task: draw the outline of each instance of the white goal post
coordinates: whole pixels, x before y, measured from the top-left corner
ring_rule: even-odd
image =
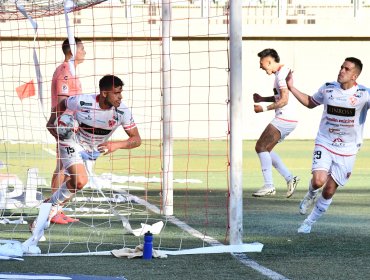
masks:
[[[55,141],[45,128],[51,107],[50,87],[53,70],[62,61],[61,42],[66,38],[80,37],[84,43],[87,54],[86,61],[77,67],[76,74],[81,78],[83,91],[87,93],[98,92],[98,80],[107,73],[113,73],[124,80],[123,101],[132,111],[144,143],[140,148],[130,151],[121,151],[98,159],[90,174],[90,182],[63,210],[68,214],[81,220],[77,224],[52,225],[44,232],[46,243],[41,244],[42,254],[78,254],[82,247],[91,253],[108,250],[117,245],[133,247],[142,241],[143,231],[160,225],[157,238],[162,249],[197,248],[196,242],[185,243],[187,233],[200,240],[200,244],[221,245],[217,240],[225,240],[232,245],[243,244],[242,119],[242,19],[241,14],[242,0],[227,1],[179,1],[173,0],[151,1],[131,0],[127,1],[77,1],[66,10],[64,4],[71,1],[35,1],[33,6],[18,1],[16,6],[9,2],[1,3],[0,17],[3,27],[0,35],[2,69],[0,75],[1,94],[0,117],[2,121],[0,132],[0,230],[4,238],[27,240],[29,222],[38,215],[38,207],[44,199],[50,195],[50,181],[55,162]],[[179,241],[164,241],[173,234],[169,222],[180,227]],[[112,140],[126,137],[124,133],[117,131]]]

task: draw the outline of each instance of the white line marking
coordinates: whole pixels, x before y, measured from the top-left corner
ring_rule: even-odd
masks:
[[[73,278],[60,276],[46,275],[31,275],[13,274],[0,274],[0,279],[16,279],[18,280],[22,279],[45,280],[69,280]]]
[[[290,279],[261,265],[256,262],[250,258],[246,254],[238,253],[231,253],[231,255],[243,264],[257,271],[268,278],[274,280],[288,280]],[[167,216],[168,221],[176,225],[181,229],[187,232],[191,235],[204,241],[210,245],[216,246],[225,245],[220,242],[209,236],[205,235],[197,230],[191,227],[184,222],[173,216]],[[102,252],[73,253],[69,253],[39,254],[35,256],[71,256],[94,255],[109,255],[112,253],[109,251],[104,251]],[[145,206],[153,212],[160,215],[160,210],[157,206],[153,205],[142,199],[136,196],[136,202]]]
[[[245,254],[237,253],[232,253],[231,255],[243,264],[259,272],[270,279],[275,280],[288,280],[290,279],[282,275],[263,266],[259,264],[250,258]]]
[[[42,149],[48,153],[53,156],[56,156],[56,154],[55,150],[53,150],[49,148],[43,147]]]

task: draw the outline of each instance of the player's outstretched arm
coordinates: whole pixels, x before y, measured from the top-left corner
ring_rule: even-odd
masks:
[[[311,96],[308,95],[295,88],[293,84],[293,78],[292,73],[289,73],[286,80],[287,82],[288,88],[297,99],[300,103],[308,108],[313,108],[317,106],[317,104],[313,102]]]

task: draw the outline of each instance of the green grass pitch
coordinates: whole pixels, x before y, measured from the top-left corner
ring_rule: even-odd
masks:
[[[297,228],[304,218],[298,212],[298,205],[307,190],[307,183],[310,177],[311,157],[313,146],[313,140],[296,141],[287,140],[277,146],[275,150],[294,174],[302,178],[295,194],[289,199],[285,198],[286,188],[284,180],[274,170],[274,181],[278,192],[274,197],[262,198],[251,197],[252,192],[261,187],[262,179],[258,158],[254,151],[255,141],[244,141],[243,180],[243,197],[244,211],[243,218],[245,243],[257,241],[263,243],[264,247],[261,253],[249,253],[247,256],[261,265],[284,276],[288,279],[369,279],[370,269],[370,206],[369,188],[370,170],[369,164],[370,154],[370,140],[366,141],[358,155],[355,167],[348,184],[338,190],[328,211],[313,227],[310,235],[297,235]],[[0,261],[0,272],[21,272],[99,275],[123,276],[129,279],[175,279],[202,279],[268,279],[270,278],[239,262],[229,254],[170,256],[166,259],[154,259],[148,262],[140,259],[117,259],[111,256],[49,257],[25,257],[24,262],[10,261]],[[175,141],[175,178],[192,178],[201,180],[203,184],[175,184],[175,216],[201,232],[205,232],[221,242],[225,242],[227,219],[227,212],[225,208],[227,192],[227,142],[188,141]],[[96,167],[98,173],[108,172],[141,175],[148,177],[160,177],[160,154],[158,142],[145,142],[143,146],[136,151],[122,151],[113,156],[100,159]],[[29,167],[38,167],[41,175],[49,182],[55,163],[54,157],[44,151],[41,145],[10,145],[3,143],[0,146],[0,160],[7,164],[6,168],[0,169],[0,173],[15,173],[24,181],[26,176],[25,170]],[[154,245],[171,248],[178,248],[181,234],[183,246],[189,248],[202,246],[202,242],[189,236],[183,236],[183,232],[167,222],[163,236],[155,238]],[[78,251],[86,245],[86,235],[89,231],[89,219],[84,219],[79,228],[68,231],[65,226],[53,226],[53,237],[57,246],[65,246],[66,233],[70,234],[76,243],[74,248],[67,248]],[[104,245],[104,249],[120,248],[124,245],[131,246],[140,243],[140,239],[125,235],[125,239],[118,241],[113,238],[121,229],[113,223],[110,227],[102,223],[102,233],[105,227],[113,242]],[[159,204],[160,184],[146,183],[144,191],[137,191],[138,195],[146,197],[148,201],[154,204]],[[10,232],[6,230],[6,225],[0,225],[0,239],[11,237],[22,238],[27,235],[26,229]],[[146,214],[145,209],[139,209],[135,222],[139,223],[141,217],[148,217],[152,222],[162,218],[158,215]],[[99,242],[97,234],[90,242],[93,249]],[[49,149],[55,148],[50,144]]]

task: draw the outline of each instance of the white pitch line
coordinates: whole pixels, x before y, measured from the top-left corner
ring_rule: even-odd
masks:
[[[56,156],[56,152],[53,150],[52,149],[43,147],[42,149],[48,153],[53,156]]]
[[[270,279],[275,280],[288,280],[290,279],[259,264],[253,260],[249,258],[246,254],[240,253],[232,253],[233,257],[235,257],[238,261],[247,266],[259,272]],[[209,236],[203,234],[197,230],[193,228],[184,222],[173,216],[167,216],[169,221],[188,233],[193,236],[200,239],[213,246],[225,245],[220,242]],[[155,213],[160,214],[160,209],[144,200],[137,197],[137,203],[142,204]]]
[[[246,254],[240,253],[231,253],[231,255],[243,264],[259,272],[270,279],[275,280],[288,280],[290,279],[286,277],[261,265],[247,256]]]
[[[259,264],[250,258],[246,254],[240,253],[230,253],[235,258],[241,263],[248,267],[252,268],[268,278],[274,280],[290,280],[286,277]],[[168,221],[169,221],[183,230],[187,232],[191,235],[204,241],[212,246],[218,246],[225,245],[213,238],[209,236],[203,234],[197,230],[193,228],[184,222],[173,216],[167,216]],[[103,252],[73,253],[68,254],[68,253],[42,254],[37,255],[39,256],[51,256],[86,255],[109,255],[111,251],[105,251]],[[153,212],[160,215],[160,209],[156,206],[149,203],[145,200],[138,197],[132,196],[136,198],[136,202],[145,206]]]

